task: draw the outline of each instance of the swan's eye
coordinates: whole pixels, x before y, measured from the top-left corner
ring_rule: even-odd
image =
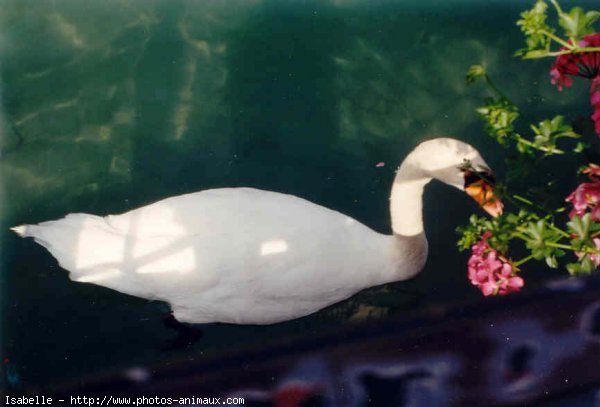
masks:
[[[464,172],[464,188],[466,189],[476,183],[480,181],[491,187],[495,186],[495,178],[492,172],[487,170],[479,171],[468,170]]]

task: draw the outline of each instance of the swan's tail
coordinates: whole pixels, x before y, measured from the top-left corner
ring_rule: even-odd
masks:
[[[28,237],[27,232],[29,225],[21,225],[10,228],[10,230],[11,230],[17,234],[22,237]]]
[[[136,273],[127,273],[128,263],[125,254],[125,237],[116,230],[106,223],[106,219],[98,216],[80,213],[68,215],[64,218],[32,225],[21,225],[10,228],[21,237],[31,237],[39,244],[46,248],[56,259],[61,267],[69,271],[69,276],[73,281],[94,283],[129,294],[149,298],[154,298],[153,293],[145,286],[138,281]]]
[[[85,230],[85,226],[95,225],[102,225],[102,218],[93,215],[83,214],[69,214],[65,218],[53,221],[49,221],[32,225],[26,224],[9,228],[21,237],[32,237],[36,242],[44,247],[58,260],[62,267],[70,271],[74,268],[72,264],[80,249],[81,232]]]

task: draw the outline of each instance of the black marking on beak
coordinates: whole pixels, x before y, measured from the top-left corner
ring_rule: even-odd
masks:
[[[465,170],[464,173],[464,187],[465,189],[469,186],[479,181],[483,181],[483,182],[493,188],[496,182],[493,173],[489,170],[476,171],[472,170]]]

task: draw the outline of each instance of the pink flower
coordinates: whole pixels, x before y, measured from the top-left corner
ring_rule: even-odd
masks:
[[[567,198],[566,201],[572,203],[573,208],[569,215],[570,218],[576,215],[582,217],[589,211],[592,221],[596,222],[600,222],[600,166],[595,164],[591,164],[583,170],[583,173],[588,175],[592,182],[581,183]],[[588,254],[589,257],[597,267],[600,266],[600,254],[596,253]],[[600,238],[595,235],[592,239],[597,249],[600,250]],[[575,252],[576,256],[581,259],[583,253]]]
[[[550,71],[551,79],[552,84],[556,85],[559,91],[562,91],[563,86],[569,87],[573,84],[571,76],[578,76],[587,78],[592,80],[590,91],[590,100],[594,110],[592,118],[595,124],[595,131],[600,135],[600,52],[594,51],[560,55],[556,58],[555,62]],[[579,47],[600,47],[600,33],[595,33],[590,35],[584,36],[583,40],[578,43]],[[561,50],[567,50],[564,46]]]
[[[600,254],[596,253],[591,253],[587,255],[592,261],[595,265],[596,267],[600,266]],[[594,243],[597,250],[600,250],[600,237],[598,237],[592,239]],[[580,260],[584,255],[584,253],[580,252],[575,252],[575,254]]]
[[[468,277],[472,284],[478,287],[482,292],[486,296],[499,294],[504,295],[517,291],[524,286],[524,280],[520,277],[516,276],[516,272],[510,262],[503,257],[487,243],[487,239],[492,236],[490,232],[485,232],[482,239],[472,246],[472,253],[468,263]]]
[[[593,261],[596,266],[596,267],[600,266],[600,254],[596,253],[588,255],[592,261]],[[597,250],[600,250],[600,237],[596,238],[594,238],[593,241]]]
[[[600,177],[600,165],[595,164],[591,164],[581,172],[585,173],[583,174],[588,174],[588,175],[592,180],[596,177]]]
[[[593,180],[595,181],[582,183],[565,199],[572,204],[573,208],[569,214],[570,219],[571,218],[576,215],[581,217],[585,215],[589,209],[592,220],[596,222],[600,221],[600,180]]]

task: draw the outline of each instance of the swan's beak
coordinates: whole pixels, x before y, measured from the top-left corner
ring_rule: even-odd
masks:
[[[493,177],[487,173],[472,173],[465,176],[465,192],[470,196],[487,212],[493,217],[497,217],[503,213],[503,205],[499,198],[495,195],[493,186],[494,184]]]

